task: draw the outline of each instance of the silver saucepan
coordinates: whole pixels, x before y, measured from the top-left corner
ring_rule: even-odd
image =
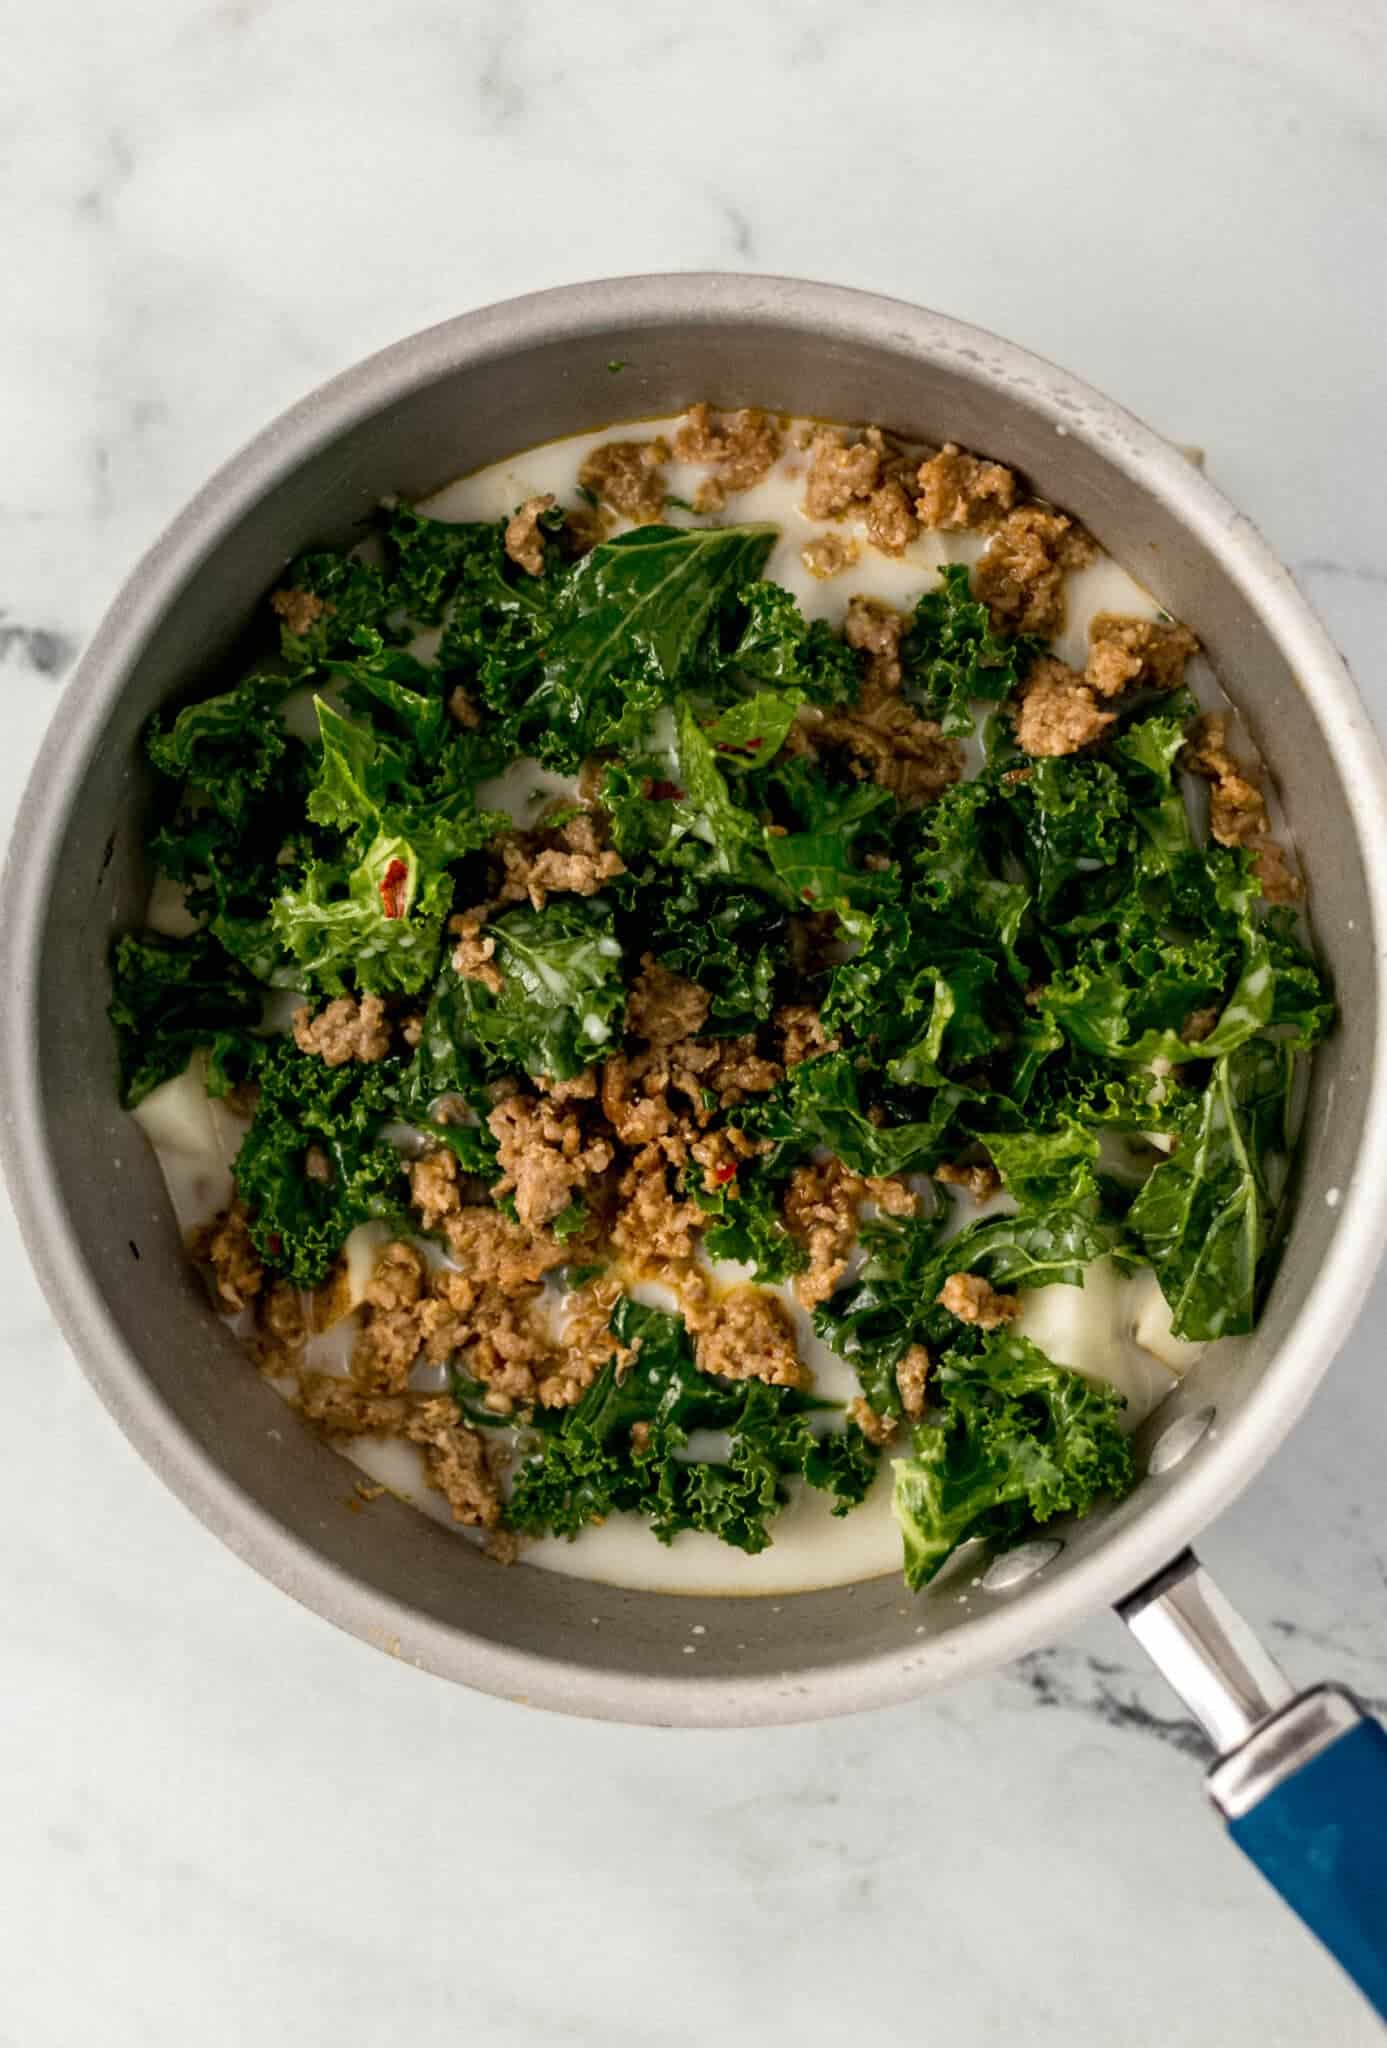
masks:
[[[1387,2011],[1387,1739],[1344,1692],[1324,1687],[1298,1699],[1189,1554],[1187,1544],[1250,1480],[1299,1416],[1364,1298],[1387,1224],[1387,991],[1387,882],[1373,849],[1387,810],[1387,771],[1360,701],[1324,630],[1256,531],[1173,446],[1074,378],[988,334],[905,304],[819,285],[753,277],[681,275],[611,281],[536,295],[466,315],[385,350],[301,402],[216,475],[141,563],[115,602],[66,693],[25,797],[5,878],[0,1098],[5,1166],[32,1257],[64,1331],[103,1399],[152,1466],[213,1530],[267,1577],[332,1621],[445,1677],[546,1707],[630,1721],[701,1726],[794,1721],[896,1702],[1038,1648],[1115,1602],[1204,1723],[1220,1756],[1210,1786],[1233,1831]],[[341,1464],[308,1430],[286,1429],[278,1395],[245,1370],[183,1255],[155,1160],[118,1106],[106,1001],[110,937],[140,918],[145,897],[143,726],[156,705],[231,658],[254,607],[289,558],[307,543],[347,539],[385,492],[416,496],[518,449],[624,418],[673,413],[703,399],[885,424],[924,441],[952,438],[1015,465],[1198,633],[1273,772],[1310,886],[1316,937],[1337,986],[1342,1022],[1313,1065],[1298,1204],[1281,1268],[1255,1337],[1213,1347],[1136,1437],[1144,1481],[1128,1498],[941,1599],[904,1604],[890,1579],[769,1602],[627,1593],[538,1570],[498,1571],[427,1518],[387,1498],[368,1526],[338,1511]],[[691,1603],[706,1628],[698,1660],[685,1658]]]

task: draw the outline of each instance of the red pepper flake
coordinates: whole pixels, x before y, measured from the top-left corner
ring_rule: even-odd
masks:
[[[713,1176],[715,1183],[719,1185],[724,1185],[736,1177],[737,1167],[733,1164],[725,1164],[715,1168]]]
[[[651,799],[660,801],[684,799],[686,792],[678,785],[669,781],[656,780],[649,783],[648,794]]]
[[[267,1239],[267,1248],[271,1256],[275,1258],[280,1256],[283,1248],[280,1233],[271,1233]]]
[[[385,918],[393,920],[401,918],[405,913],[405,894],[408,877],[408,867],[406,862],[398,858],[394,858],[389,862],[379,888]]]
[[[816,900],[815,892],[806,886],[800,893],[803,901],[810,903]]]
[[[748,740],[746,744],[746,750],[752,752],[759,750],[764,744],[764,737],[755,737]]]

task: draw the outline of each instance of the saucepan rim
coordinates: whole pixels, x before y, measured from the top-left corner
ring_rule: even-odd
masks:
[[[39,1054],[34,1004],[44,912],[61,856],[75,790],[144,645],[191,575],[281,479],[365,418],[456,371],[528,347],[672,325],[755,326],[910,351],[1021,397],[1063,433],[1095,446],[1217,558],[1275,641],[1332,738],[1354,833],[1366,851],[1387,812],[1387,764],[1347,671],[1322,626],[1260,534],[1179,451],[1119,406],[1048,362],[977,327],[892,299],[802,280],[715,273],[678,273],[594,281],[500,302],[422,331],[365,359],[295,404],[215,473],[137,565],[102,621],[65,692],[22,801],[0,901],[5,905],[0,941],[0,1151],[28,1251],[64,1334],[107,1407],[147,1462],[208,1527],[268,1579],[326,1618],[433,1671],[488,1692],[585,1715],[639,1722],[709,1726],[796,1721],[902,1701],[944,1676],[978,1672],[1048,1642],[1133,1588],[1195,1536],[1271,1456],[1310,1398],[1365,1297],[1387,1234],[1387,1177],[1357,1171],[1343,1192],[1334,1236],[1285,1340],[1261,1370],[1257,1388],[1200,1460],[1064,1575],[949,1636],[828,1665],[783,1685],[761,1675],[672,1678],[596,1668],[489,1642],[383,1594],[294,1535],[242,1490],[209,1449],[173,1415],[111,1318],[76,1241],[49,1155],[36,1084]],[[1361,1123],[1358,1160],[1387,1155],[1387,868],[1367,857],[1377,1029],[1370,1070],[1353,1107]]]

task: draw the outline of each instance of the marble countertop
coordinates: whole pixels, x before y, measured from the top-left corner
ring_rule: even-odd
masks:
[[[388,9],[281,0],[104,9],[57,0],[10,17],[0,99],[0,205],[8,284],[0,338],[1,817],[7,822],[75,654],[131,561],[206,474],[280,407],[375,346],[466,307],[545,284],[638,269],[720,267],[818,275],[933,303],[1038,347],[1209,454],[1211,471],[1282,549],[1387,718],[1383,508],[1387,28],[1370,4],[1172,0],[1157,11],[1097,0],[1068,8],[706,0],[702,7],[400,1]],[[57,1334],[7,1219],[0,1237],[0,1553],[6,1558],[5,1681],[0,1693],[0,2048],[230,2048],[257,2043],[758,2044],[791,2022],[799,2040],[1127,2048],[1363,2048],[1381,2038],[1366,2009],[1233,1852],[1204,1808],[1194,1731],[1112,1621],[991,1679],[895,1712],[783,1732],[701,1735],[563,1723],[450,1689],[338,1635],[251,1575],[159,1488],[99,1408]],[[1209,1560],[1302,1682],[1337,1674],[1383,1705],[1387,1692],[1387,1584],[1380,1289],[1305,1424],[1204,1545]]]

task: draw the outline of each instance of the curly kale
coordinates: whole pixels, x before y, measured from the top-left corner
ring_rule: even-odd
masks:
[[[788,1500],[786,1480],[797,1475],[833,1496],[833,1513],[844,1513],[863,1499],[876,1471],[876,1453],[853,1425],[834,1437],[816,1435],[808,1420],[818,1405],[791,1390],[752,1380],[728,1383],[698,1372],[683,1319],[622,1297],[613,1312],[610,1331],[620,1344],[637,1350],[624,1375],[610,1362],[563,1422],[543,1435],[537,1452],[518,1466],[507,1516],[520,1532],[573,1537],[585,1526],[614,1512],[639,1513],[666,1544],[684,1529],[701,1530],[753,1555],[771,1541],[767,1526]],[[725,1458],[690,1457],[687,1448],[694,1431],[721,1431],[729,1442]]]
[[[996,1334],[971,1356],[949,1351],[939,1362],[934,1381],[937,1412],[915,1430],[913,1456],[894,1465],[893,1509],[904,1538],[906,1584],[914,1591],[929,1581],[962,1543],[978,1537],[1006,1546],[1032,1526],[1062,1514],[1084,1515],[1104,1496],[1118,1498],[1131,1489],[1136,1477],[1130,1443],[1120,1430],[1121,1395],[1054,1363],[1022,1336]]]
[[[204,1048],[223,1058],[245,1042],[263,1013],[263,992],[255,980],[204,931],[178,940],[152,933],[126,935],[117,940],[113,957],[113,989],[109,1013],[116,1035],[120,1067],[122,1102],[132,1109],[157,1086],[184,1071],[193,1052]]]
[[[335,1069],[283,1038],[266,1047],[254,1070],[260,1093],[255,1115],[234,1164],[235,1187],[249,1214],[251,1236],[265,1263],[303,1288],[315,1286],[326,1277],[349,1232],[360,1223],[377,1218],[407,1229],[408,1189],[402,1155],[379,1134],[393,1108],[400,1078],[397,1062],[349,1063]],[[327,1171],[308,1171],[309,1150],[321,1153]]]

